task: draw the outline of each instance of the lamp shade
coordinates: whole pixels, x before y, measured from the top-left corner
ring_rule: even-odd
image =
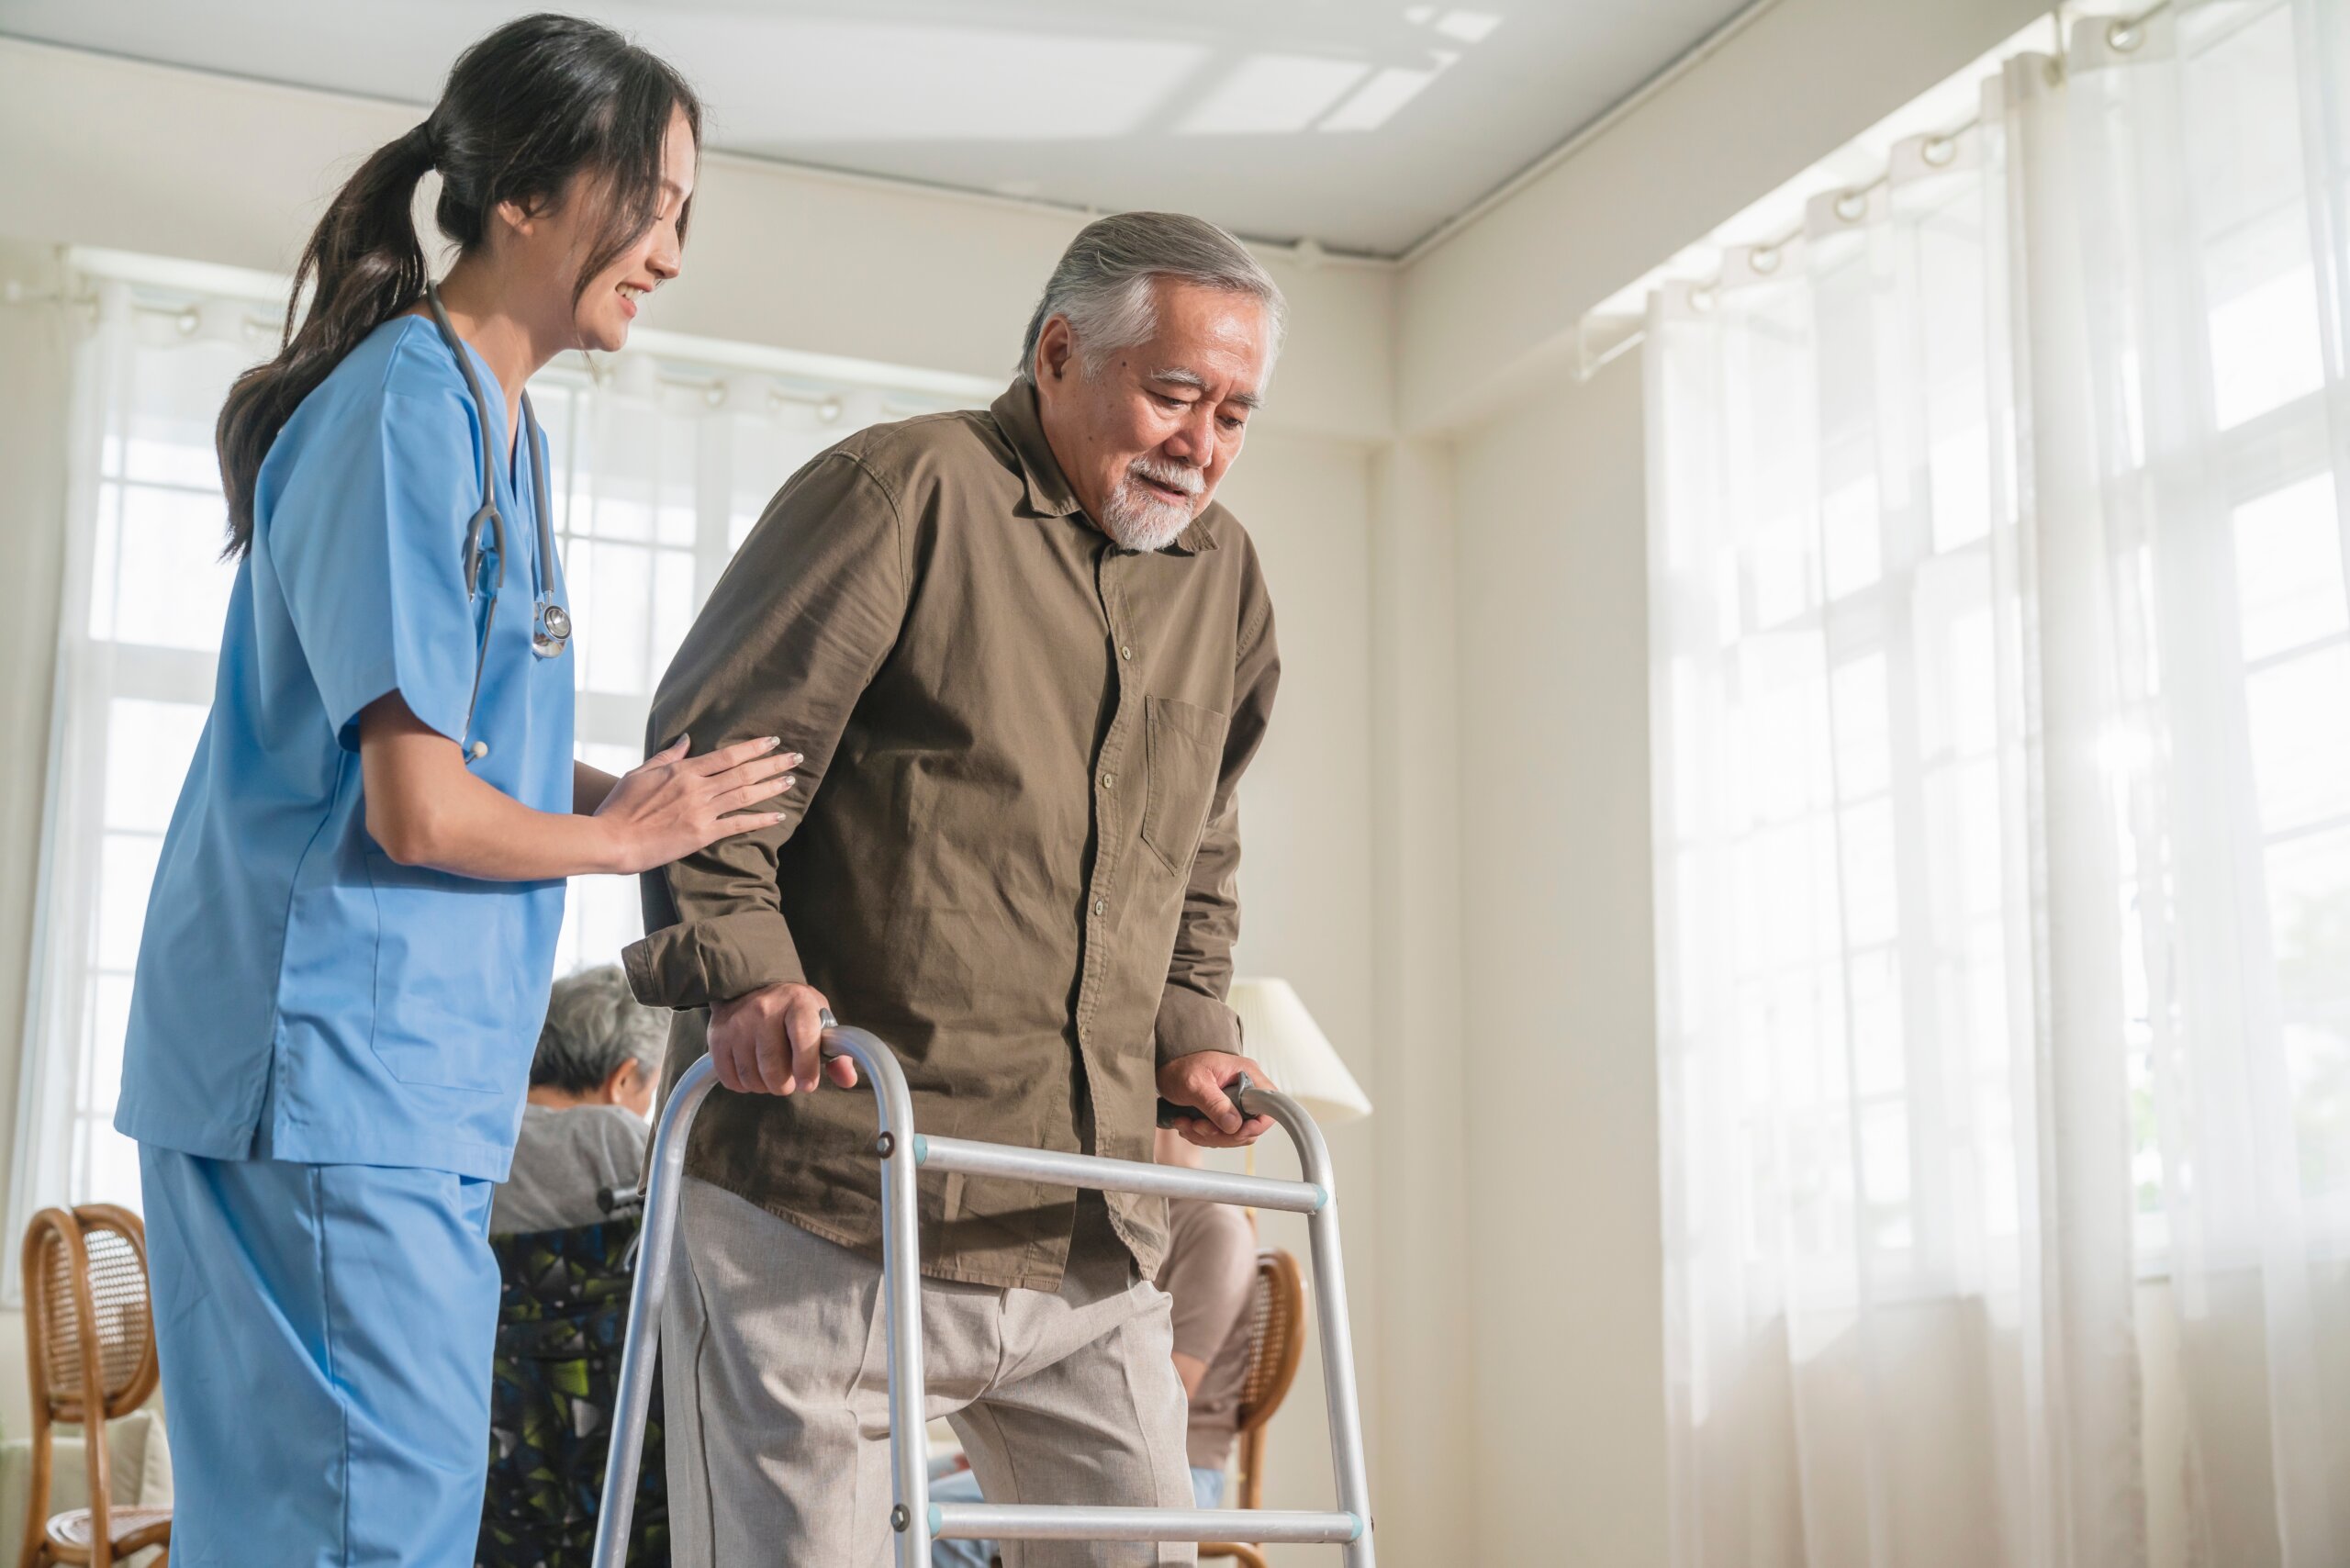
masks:
[[[1370,1115],[1373,1106],[1288,981],[1276,979],[1238,979],[1232,983],[1228,1001],[1242,1024],[1242,1052],[1264,1067],[1280,1089],[1300,1103],[1326,1128]]]

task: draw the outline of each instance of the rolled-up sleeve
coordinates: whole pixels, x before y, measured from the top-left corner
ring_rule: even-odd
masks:
[[[777,893],[777,857],[822,786],[851,712],[897,640],[908,600],[905,540],[895,498],[854,454],[836,451],[817,459],[785,485],[730,564],[659,686],[648,727],[648,752],[689,734],[696,756],[756,736],[774,735],[804,758],[785,819],[768,828],[724,839],[641,879],[647,935],[622,955],[632,990],[647,1005],[704,1007],[767,986],[806,979]]]
[[[1242,622],[1237,644],[1233,708],[1229,717],[1219,774],[1204,834],[1192,865],[1168,979],[1160,998],[1154,1033],[1158,1063],[1203,1051],[1242,1050],[1238,1020],[1226,1002],[1232,976],[1231,953],[1239,927],[1237,873],[1240,856],[1237,783],[1261,744],[1272,710],[1281,670],[1269,595],[1252,560],[1242,599]]]

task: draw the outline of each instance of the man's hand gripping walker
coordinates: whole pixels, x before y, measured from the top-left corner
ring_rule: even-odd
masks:
[[[1297,1148],[1304,1180],[1292,1182],[919,1135],[914,1131],[909,1091],[891,1049],[865,1030],[832,1025],[828,1016],[822,1054],[851,1058],[875,1093],[878,1126],[871,1147],[882,1172],[883,1249],[896,1568],[928,1568],[932,1539],[1203,1541],[1340,1544],[1344,1568],[1375,1568],[1371,1523],[1334,1187],[1326,1147],[1313,1119],[1289,1096],[1238,1081],[1227,1091],[1244,1114],[1268,1114],[1285,1129]],[[1338,1511],[1225,1510],[930,1502],[922,1347],[915,1174],[922,1170],[1030,1180],[1074,1188],[1188,1197],[1307,1215]],[[688,1132],[717,1080],[707,1057],[682,1075],[663,1109],[649,1155],[650,1176],[593,1560],[594,1568],[622,1568],[655,1369],[661,1309],[670,1268]]]

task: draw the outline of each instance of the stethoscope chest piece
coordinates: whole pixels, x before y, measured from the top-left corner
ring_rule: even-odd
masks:
[[[553,658],[563,655],[572,633],[571,618],[564,606],[550,599],[542,599],[536,607],[532,642],[533,654],[542,658]]]

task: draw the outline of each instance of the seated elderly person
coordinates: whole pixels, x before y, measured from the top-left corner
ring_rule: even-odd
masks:
[[[600,1197],[606,1190],[632,1193],[640,1180],[649,1135],[647,1120],[669,1027],[666,1014],[637,1002],[617,965],[582,970],[555,982],[533,1060],[522,1123],[508,1181],[496,1193],[491,1221],[492,1235],[565,1229],[597,1223],[608,1217]]]

